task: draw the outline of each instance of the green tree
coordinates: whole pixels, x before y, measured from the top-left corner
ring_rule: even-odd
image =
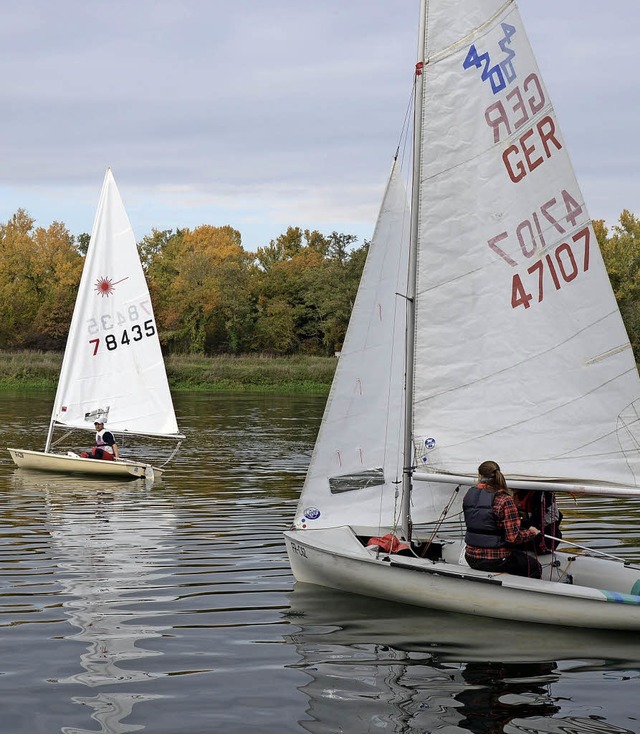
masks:
[[[354,236],[334,232],[328,238],[318,232],[290,227],[285,234],[270,243],[269,247],[259,249],[257,255],[259,270],[258,320],[256,326],[256,347],[262,350],[283,353],[296,353],[333,354],[342,344],[364,261],[360,249],[351,249],[356,240]]]
[[[321,310],[324,322],[324,333],[323,342],[325,349],[325,353],[330,354],[340,351],[346,332],[369,247],[368,241],[358,248],[348,249],[344,246],[353,244],[356,238],[350,235],[341,235],[339,239],[333,239],[334,247],[331,248],[332,257],[327,278],[321,292]]]
[[[181,234],[179,229],[174,235],[173,230],[158,230],[153,228],[151,234],[144,237],[138,244],[138,249],[142,265],[145,272],[149,269],[150,265],[160,256],[167,245],[173,238]]]
[[[242,248],[240,233],[229,226],[217,227],[203,225],[193,230],[180,230],[176,234],[155,232],[145,244],[148,261],[147,272],[156,314],[165,343],[171,348],[179,351],[201,353],[242,351],[250,338],[246,331],[252,323],[249,278],[253,257]]]
[[[601,220],[594,222],[594,228],[611,282],[637,361],[640,357],[640,220],[628,210],[623,210],[616,225],[609,231]]]
[[[90,234],[86,233],[82,233],[75,238],[77,251],[83,256],[86,256],[88,248],[90,241]]]
[[[299,342],[296,332],[294,309],[286,302],[272,299],[258,305],[258,315],[255,326],[253,345],[257,351],[262,352],[281,354],[290,354],[295,352]]]

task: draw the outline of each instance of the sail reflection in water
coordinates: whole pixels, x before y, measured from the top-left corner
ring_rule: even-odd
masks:
[[[578,701],[585,698],[583,689],[573,695],[564,678],[579,674],[581,690],[589,670],[609,669],[612,677],[627,678],[630,670],[640,665],[640,641],[630,643],[628,636],[613,632],[596,633],[557,627],[522,624],[398,606],[383,601],[373,605],[369,599],[298,583],[290,595],[290,620],[300,629],[289,637],[301,658],[294,667],[305,672],[310,681],[300,689],[308,696],[307,720],[299,721],[301,727],[314,734],[347,731],[351,734],[366,734],[377,730],[395,733],[448,731],[496,734],[511,731],[606,734],[635,734],[630,730],[600,720]]]
[[[155,497],[152,505],[142,492],[131,491],[128,484],[104,484],[97,490],[95,484],[80,498],[54,491],[45,496],[54,556],[62,572],[58,577],[69,598],[63,605],[69,621],[80,632],[65,639],[83,641],[87,648],[80,658],[81,669],[78,673],[57,681],[60,685],[79,684],[92,688],[128,683],[126,692],[101,692],[94,696],[74,696],[73,702],[93,708],[92,718],[102,725],[102,732],[132,732],[144,727],[122,724],[136,703],[159,697],[131,691],[131,684],[166,675],[135,668],[135,661],[162,654],[141,647],[139,642],[161,636],[168,627],[139,622],[140,615],[131,608],[132,604],[145,603],[145,618],[150,615],[148,604],[166,600],[166,596],[153,591],[167,574],[161,571],[163,546],[169,539],[175,524],[174,514]],[[84,734],[94,730],[62,727],[63,734]]]

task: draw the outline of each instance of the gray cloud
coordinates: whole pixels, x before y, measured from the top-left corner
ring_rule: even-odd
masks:
[[[0,74],[3,81],[4,114],[0,118],[0,219],[7,219],[19,206],[28,210],[45,227],[54,219],[64,221],[74,234],[90,230],[105,167],[112,167],[139,238],[152,228],[193,227],[203,223],[230,224],[240,230],[249,249],[262,245],[291,225],[370,235],[409,99],[415,59],[417,0],[326,0],[321,4],[287,0],[148,0],[93,3],[80,0],[25,0],[4,11],[0,37]],[[640,16],[637,0],[617,0],[615,13],[597,0],[565,0],[561,3],[520,0],[521,11],[558,114],[591,214],[613,223],[624,206],[640,212],[634,137],[638,110],[637,45],[634,36]]]

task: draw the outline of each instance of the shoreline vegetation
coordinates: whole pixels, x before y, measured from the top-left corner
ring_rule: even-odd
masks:
[[[294,393],[328,394],[337,362],[335,357],[308,356],[274,357],[263,355],[223,355],[210,357],[201,355],[167,355],[165,362],[171,391]],[[62,354],[55,352],[31,351],[2,351],[0,353],[0,390],[55,390],[62,362]]]

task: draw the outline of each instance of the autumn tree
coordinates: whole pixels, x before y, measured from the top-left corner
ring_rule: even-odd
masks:
[[[255,253],[244,251],[239,232],[231,227],[203,225],[194,229],[154,230],[137,244],[146,275],[162,344],[167,351],[190,353],[244,353],[251,352],[332,354],[341,347],[367,251],[367,244],[357,248],[355,237],[334,232],[328,237],[317,231],[292,227]],[[84,259],[89,243],[89,234],[72,237],[63,224],[55,222],[46,229],[36,227],[33,219],[21,209],[6,224],[0,225],[0,348],[64,348]]]
[[[0,346],[6,348],[29,347],[62,349],[65,344],[82,267],[82,258],[74,246],[74,239],[63,224],[54,221],[47,229],[34,227],[34,220],[21,208],[6,224],[0,225]]]
[[[240,232],[228,226],[218,227],[204,225],[192,230],[180,230],[175,234],[155,232],[155,244],[147,241],[147,272],[157,318],[166,343],[172,350],[199,353],[243,351],[248,341],[252,322],[249,281],[253,257],[242,248]]]

